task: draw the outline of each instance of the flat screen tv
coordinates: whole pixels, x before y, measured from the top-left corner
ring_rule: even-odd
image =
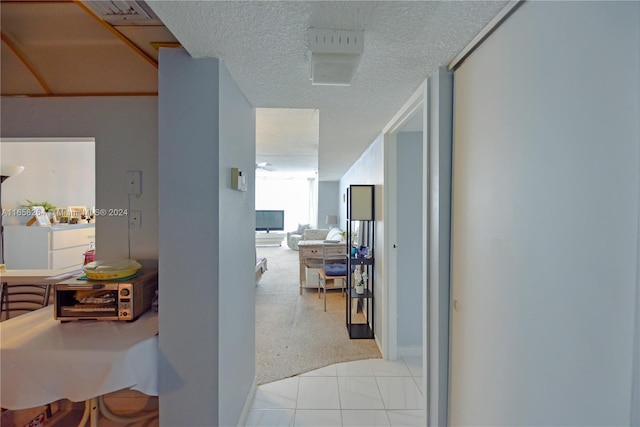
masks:
[[[280,231],[284,230],[284,210],[256,210],[256,231]]]

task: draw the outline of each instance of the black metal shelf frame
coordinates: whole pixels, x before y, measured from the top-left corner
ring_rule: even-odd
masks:
[[[373,339],[375,335],[375,308],[374,287],[375,255],[374,250],[375,246],[374,185],[351,185],[347,190],[347,242],[350,253],[347,259],[348,268],[347,281],[346,316],[346,325],[350,339]],[[354,272],[358,267],[366,276],[364,293],[359,294],[355,292]],[[368,247],[368,254],[364,257],[358,257],[358,247]]]

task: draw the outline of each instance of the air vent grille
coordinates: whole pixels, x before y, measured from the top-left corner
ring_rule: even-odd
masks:
[[[362,54],[364,49],[364,31],[354,31],[310,28],[308,33],[309,37],[309,50],[314,53],[358,54]]]
[[[147,5],[140,1],[130,0],[113,0],[107,1],[95,0],[93,1],[84,1],[82,2],[98,16],[106,22],[112,25],[155,25],[162,23]]]

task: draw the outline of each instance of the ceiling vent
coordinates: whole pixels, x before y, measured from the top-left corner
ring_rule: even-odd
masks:
[[[320,29],[309,29],[310,76],[313,85],[327,85],[350,86],[364,49],[364,31],[355,31]]]
[[[148,5],[141,1],[129,0],[111,0],[107,1],[103,0],[94,0],[90,1],[85,0],[81,1],[98,16],[106,22],[114,26],[131,25],[162,25],[161,21],[151,10]]]

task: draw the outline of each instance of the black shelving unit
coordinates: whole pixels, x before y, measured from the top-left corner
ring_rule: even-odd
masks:
[[[374,339],[374,314],[374,278],[375,258],[374,254],[375,240],[375,221],[374,210],[375,202],[373,185],[351,185],[347,190],[347,240],[349,247],[347,283],[346,314],[346,324],[350,339]],[[359,294],[356,290],[356,269],[360,272],[361,276],[365,277],[363,293]],[[366,251],[361,250],[366,247]]]

